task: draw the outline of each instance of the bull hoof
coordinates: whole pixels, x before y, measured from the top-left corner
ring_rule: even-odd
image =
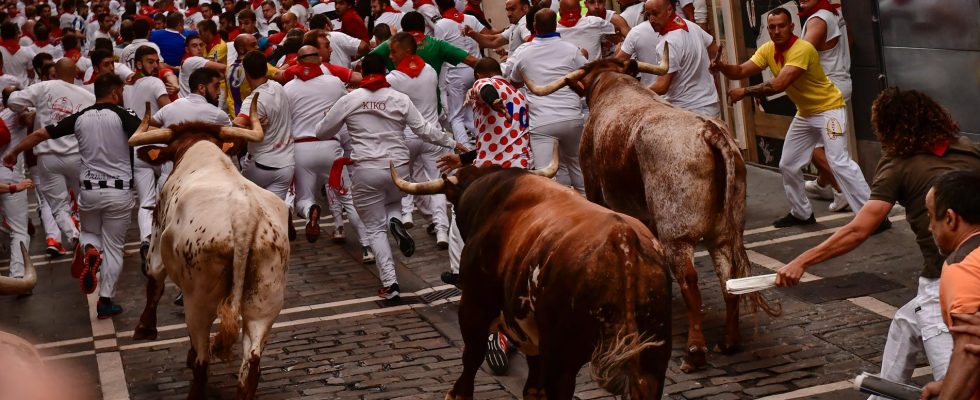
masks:
[[[687,353],[683,359],[680,368],[683,373],[690,373],[703,368],[707,365],[706,359],[707,347],[700,347],[692,346],[687,351]]]
[[[740,344],[736,343],[731,344],[727,343],[725,344],[717,344],[713,350],[717,353],[728,355],[733,354],[741,350]]]
[[[157,339],[158,333],[157,329],[154,327],[152,328],[141,325],[138,325],[134,331],[133,338],[135,340],[153,340]]]

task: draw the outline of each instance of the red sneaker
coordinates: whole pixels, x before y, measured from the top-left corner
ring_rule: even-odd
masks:
[[[62,244],[52,237],[48,237],[46,243],[47,247],[46,248],[46,252],[49,256],[54,257],[58,257],[66,253],[66,249],[62,245]]]
[[[98,272],[101,265],[101,256],[98,250],[93,245],[86,245],[86,249],[83,262],[84,268],[81,274],[80,280],[80,284],[83,294],[90,294],[94,292],[97,286],[98,280]]]

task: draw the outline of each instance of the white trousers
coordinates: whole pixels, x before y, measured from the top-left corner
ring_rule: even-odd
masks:
[[[156,205],[159,192],[172,171],[173,165],[171,161],[160,165],[151,165],[138,158],[134,159],[134,182],[136,187],[139,200],[139,208],[137,214],[137,218],[141,241],[148,241],[152,231],[152,218],[153,210]]]
[[[531,132],[530,137],[533,156],[534,169],[540,169],[545,167],[550,163],[555,143],[557,143],[559,148],[560,163],[559,170],[555,179],[561,184],[575,188],[578,192],[584,195],[584,180],[579,161],[579,149],[581,136],[584,128],[584,119],[578,118],[573,120],[561,121],[535,127]]]
[[[406,139],[406,145],[409,149],[410,159],[410,174],[408,180],[414,182],[424,182],[440,176],[436,163],[439,157],[450,152],[447,148],[425,142],[417,138]],[[413,211],[413,205],[418,205],[419,210],[435,224],[437,231],[445,232],[449,231],[449,221],[446,210],[447,204],[445,195],[440,194],[420,196],[405,195],[402,200],[402,213],[407,214]]]
[[[247,159],[242,161],[242,175],[257,185],[271,192],[284,201],[286,200],[290,188],[293,180],[294,166],[274,169],[267,169],[259,168],[252,159]]]
[[[452,215],[452,221],[450,225],[449,238],[449,247],[450,269],[452,273],[459,274],[460,262],[460,257],[464,246],[464,242],[458,228],[455,212],[453,210]]]
[[[123,251],[127,231],[130,224],[131,211],[134,206],[134,200],[130,190],[108,189],[85,190],[80,193],[78,201],[81,227],[81,243],[83,247],[89,244],[93,245],[101,253],[102,259],[99,275],[99,296],[111,298],[115,295],[117,281],[123,267]]]
[[[462,143],[471,148],[473,147],[473,141],[467,133],[467,130],[475,133],[472,108],[465,105],[466,95],[468,91],[472,88],[475,81],[473,70],[471,67],[460,64],[461,66],[449,67],[447,71],[447,113],[450,126],[456,141]]]
[[[55,220],[47,201],[38,188],[35,192],[38,205],[38,211],[40,215],[40,219],[47,238],[52,238],[57,240],[61,240],[61,233]],[[42,180],[39,173],[39,168],[35,166],[36,167],[31,168],[31,175],[35,186],[40,188]]]
[[[719,103],[714,103],[699,107],[687,108],[687,110],[706,117],[711,118],[719,118],[721,114]]]
[[[71,219],[70,190],[78,196],[80,184],[80,177],[81,159],[78,153],[67,155],[46,153],[37,155],[37,162],[38,174],[42,182],[37,187],[47,201],[57,224],[61,232],[69,242],[73,239],[78,237],[78,232]]]
[[[0,194],[0,210],[6,218],[7,223],[11,229],[10,236],[10,277],[17,278],[22,278],[25,272],[23,255],[20,249],[20,243],[24,244],[26,248],[30,248],[30,238],[27,232],[28,210],[28,198],[26,190],[15,193]],[[4,185],[15,184],[18,182],[6,181]]]
[[[889,329],[882,359],[881,378],[903,383],[910,383],[918,355],[924,351],[932,370],[934,380],[942,380],[946,374],[953,349],[953,339],[942,317],[939,296],[940,279],[929,279],[920,277],[916,296],[897,311]],[[872,395],[869,399],[874,400],[881,399]]]
[[[846,134],[847,128],[847,110],[843,107],[808,116],[795,116],[786,134],[779,166],[785,192],[791,208],[790,213],[797,218],[806,219],[812,215],[812,206],[804,191],[804,181],[802,168],[809,163],[814,146],[818,143],[823,143],[829,165],[851,209],[857,212],[870,197],[870,189],[859,166],[848,155]]]
[[[336,140],[326,140],[324,141],[298,143],[294,144],[295,163],[295,207],[298,214],[303,218],[309,218],[309,208],[316,203],[316,195],[319,189],[327,184],[332,166],[335,160],[343,155],[340,142]],[[362,222],[354,209],[351,193],[341,194],[327,186],[329,208],[337,227],[343,226],[343,219],[342,210],[347,209],[349,221],[356,231],[361,240],[362,245],[367,246],[366,231]],[[350,187],[350,181],[345,170],[343,174],[343,183],[344,187]]]
[[[366,168],[354,166],[353,171],[353,203],[364,224],[371,247],[375,255],[380,278],[383,286],[387,287],[397,282],[397,278],[390,245],[387,233],[388,222],[392,218],[401,218],[401,201],[403,194],[394,184],[387,169]],[[395,168],[400,176],[406,176],[409,169],[407,163],[403,163]]]

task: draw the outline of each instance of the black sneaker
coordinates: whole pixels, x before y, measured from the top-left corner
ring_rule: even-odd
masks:
[[[447,271],[441,274],[441,279],[444,283],[452,285],[458,286],[459,282],[459,273],[454,273],[450,271]]]
[[[111,299],[105,298],[100,298],[97,303],[97,319],[107,319],[119,314],[121,314],[123,310],[122,307],[117,304],[112,302]]]
[[[175,305],[179,306],[183,306],[184,304],[182,291],[180,292],[179,292],[176,298],[173,303]]]
[[[413,239],[410,235],[408,231],[400,220],[396,218],[391,218],[389,222],[389,230],[394,237],[396,242],[402,254],[408,257],[413,256],[415,249],[415,244]]]
[[[798,218],[794,216],[789,212],[787,215],[781,218],[774,221],[773,226],[777,228],[782,228],[800,225],[810,225],[816,223],[814,215],[811,213],[810,217],[804,220]]]
[[[488,338],[488,350],[485,358],[488,365],[495,375],[502,375],[506,374],[509,368],[508,341],[505,334],[498,333],[491,333]]]
[[[308,222],[305,228],[306,239],[310,243],[315,243],[318,239],[320,235],[320,228],[319,224],[320,212],[320,207],[314,203],[308,210]]]
[[[891,228],[892,224],[890,220],[886,217],[873,232],[872,235],[876,235],[885,231]]]
[[[435,236],[436,234],[436,226],[434,223],[427,225],[426,230],[427,234],[431,236]]]
[[[149,249],[149,242],[143,241],[140,246],[141,267],[141,271],[144,276],[148,276],[148,268],[147,257]]]
[[[378,296],[386,300],[392,301],[396,301],[400,299],[399,287],[398,283],[394,283],[387,287],[382,287],[378,292]]]

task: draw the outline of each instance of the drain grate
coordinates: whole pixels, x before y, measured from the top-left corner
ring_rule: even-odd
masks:
[[[461,295],[461,291],[457,288],[450,288],[424,294],[420,296],[414,295],[404,295],[397,301],[377,300],[376,303],[379,308],[385,308],[398,306],[424,304],[430,304],[436,301],[450,298],[452,297]]]
[[[457,288],[453,287],[453,288],[444,289],[439,291],[432,292],[421,296],[421,298],[424,302],[428,304],[440,300],[446,299],[452,297],[461,295],[461,291]]]

